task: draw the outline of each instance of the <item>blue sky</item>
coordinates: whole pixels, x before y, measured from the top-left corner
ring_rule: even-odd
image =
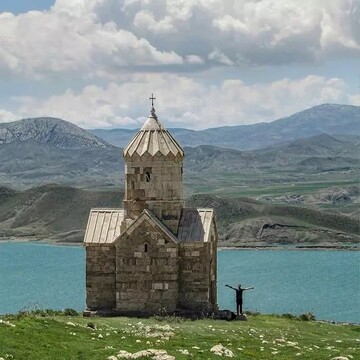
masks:
[[[48,10],[55,2],[55,0],[1,0],[0,5],[0,12],[11,12],[15,14],[17,14],[26,12],[34,10]]]
[[[360,0],[304,0],[300,2],[296,0],[194,0],[180,1],[160,0],[151,2],[144,0],[2,0],[0,4],[0,81],[4,86],[0,87],[0,123],[28,117],[50,116],[63,118],[85,128],[139,127],[149,112],[148,94],[155,92],[157,112],[164,125],[173,127],[202,128],[224,125],[247,124],[273,120],[322,103],[339,103],[359,105],[360,71]]]

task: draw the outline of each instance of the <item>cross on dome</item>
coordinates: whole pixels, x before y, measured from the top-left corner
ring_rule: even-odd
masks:
[[[154,107],[154,100],[156,100],[156,96],[155,98],[152,92],[151,97],[149,97],[149,100],[151,100],[152,106],[153,109]]]
[[[156,101],[156,96],[155,98],[153,93],[152,93],[150,98],[149,96],[149,100],[151,100],[152,107],[150,113],[151,113],[151,117],[152,117],[157,120],[157,117],[155,113],[154,102],[155,99]]]

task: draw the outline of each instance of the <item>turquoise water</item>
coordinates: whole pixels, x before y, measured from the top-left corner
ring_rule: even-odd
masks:
[[[315,315],[317,319],[355,322],[360,323],[360,251],[325,251],[315,250],[311,251],[271,250],[227,250],[220,251],[218,256],[219,262],[218,281],[219,303],[224,308],[235,308],[235,301],[230,298],[233,290],[223,287],[223,284],[228,283],[236,284],[241,283],[243,287],[254,286],[256,290],[250,290],[244,293],[244,301],[245,309],[265,313],[288,313],[299,314],[310,311]]]
[[[310,310],[319,319],[341,321],[360,322],[360,251],[334,251],[236,250],[224,250],[218,252],[218,301],[221,308],[235,309],[235,300],[233,291],[225,287],[226,283],[233,285],[240,283],[244,286],[254,286],[256,290],[250,290],[244,294],[244,309],[266,313],[290,313],[299,314]],[[30,308],[49,308],[60,309],[70,307],[81,311],[85,306],[85,258],[84,249],[80,247],[69,247],[27,243],[0,243],[0,313],[11,313]]]
[[[16,312],[22,309],[39,308],[46,308],[61,309],[70,307],[80,310],[84,308],[85,300],[85,255],[83,247],[57,246],[27,243],[0,243],[0,313],[11,313]]]

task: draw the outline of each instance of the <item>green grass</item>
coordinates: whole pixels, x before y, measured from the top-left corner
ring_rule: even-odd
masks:
[[[252,197],[278,195],[294,193],[303,195],[310,194],[329,187],[340,186],[358,185],[358,176],[353,174],[352,175],[340,174],[327,174],[326,176],[322,174],[303,174],[284,172],[269,171],[260,173],[256,172],[240,173],[231,173],[202,176],[197,177],[193,176],[187,178],[185,183],[187,195],[198,193],[213,193],[220,196],[227,196],[236,197],[241,196]]]
[[[314,193],[320,190],[335,186],[339,186],[339,187],[352,185],[356,185],[359,183],[355,181],[321,181],[319,182],[304,182],[279,184],[275,184],[270,186],[264,186],[248,187],[243,189],[231,191],[231,189],[228,193],[228,195],[237,196],[249,196],[272,195],[283,195],[284,193],[291,194],[300,194],[304,195]]]
[[[68,359],[104,359],[117,354],[121,349],[133,353],[137,351],[151,348],[156,349],[164,349],[179,360],[184,359],[220,359],[209,351],[214,345],[221,344],[232,351],[235,359],[330,359],[336,356],[352,356],[355,360],[359,354],[357,350],[360,340],[360,326],[331,324],[312,321],[303,321],[273,316],[258,315],[249,317],[247,322],[234,321],[202,320],[194,321],[169,318],[163,321],[155,319],[140,319],[119,317],[115,318],[84,318],[80,316],[69,317],[63,316],[30,316],[7,318],[11,325],[0,323],[0,358],[9,359],[45,360]],[[178,351],[182,349],[188,350],[191,355],[183,355]],[[171,326],[170,330],[155,329],[165,325]],[[86,326],[90,322],[96,326],[95,330]],[[170,331],[168,340],[165,333]]]

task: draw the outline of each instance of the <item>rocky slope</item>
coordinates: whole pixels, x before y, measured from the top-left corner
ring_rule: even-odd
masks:
[[[91,133],[84,130],[69,122],[60,119],[52,118],[33,118],[31,119],[26,119],[9,123],[0,123],[0,144],[8,144],[14,142],[21,142],[29,140],[34,140],[40,143],[47,144],[51,144],[61,149],[74,149],[97,148],[108,148],[109,144]]]
[[[275,203],[300,204],[305,206],[308,205],[331,205],[353,203],[360,204],[360,186],[352,185],[354,186],[338,187],[334,187],[330,188],[322,189],[315,193],[311,194],[284,194],[271,197],[265,196],[264,200],[270,201]]]
[[[289,244],[338,245],[346,243],[360,243],[360,220],[356,217],[335,213],[330,213],[313,208],[309,208],[279,204],[271,204],[247,198],[227,198],[206,194],[199,194],[189,198],[187,202],[188,206],[201,207],[213,207],[217,215],[221,231],[221,246],[259,246],[275,244]]]

